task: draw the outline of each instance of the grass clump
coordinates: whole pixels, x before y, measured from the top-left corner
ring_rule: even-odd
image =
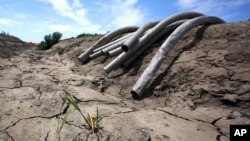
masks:
[[[84,115],[79,106],[77,103],[76,99],[72,96],[66,93],[66,95],[63,99],[63,102],[61,106],[61,110],[62,112],[62,107],[66,106],[64,105],[69,105],[69,109],[71,105],[72,106],[74,110],[78,111],[83,119],[87,128],[88,129],[93,133],[97,133],[100,127],[99,125],[101,121],[104,117],[104,115],[100,115],[98,108],[97,107],[96,114],[94,117],[89,113],[87,113],[87,116]],[[70,112],[68,109],[63,119],[59,119],[58,124],[55,135],[55,139],[57,138],[62,130],[65,123],[67,122],[68,116]]]
[[[37,45],[37,49],[40,50],[46,50],[51,48],[54,44],[58,43],[62,36],[62,33],[58,32],[53,32],[55,33],[49,34],[44,36],[44,41],[42,41]]]

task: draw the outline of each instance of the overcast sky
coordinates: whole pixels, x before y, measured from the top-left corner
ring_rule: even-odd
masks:
[[[204,13],[211,16],[218,16],[228,22],[234,22],[248,20],[250,17],[250,0],[0,0],[0,30],[16,36],[26,41],[40,42],[43,38],[44,35],[57,31],[62,32],[64,38],[74,37],[81,33],[105,33],[122,26],[131,25],[141,25],[150,21],[161,20],[173,14],[185,11],[195,11]]]

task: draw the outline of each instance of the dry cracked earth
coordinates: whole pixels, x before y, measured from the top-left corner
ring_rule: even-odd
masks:
[[[9,55],[2,55],[7,52],[1,51],[0,66],[0,99],[1,103],[0,116],[0,141],[49,141],[53,139],[57,125],[58,120],[62,118],[67,110],[71,112],[58,140],[65,141],[95,140],[112,141],[188,141],[229,141],[229,124],[250,124],[250,22],[243,22],[201,27],[194,29],[184,36],[162,65],[142,99],[133,98],[130,93],[131,88],[150,61],[160,44],[155,45],[128,68],[120,68],[109,74],[105,74],[102,69],[111,60],[104,57],[94,60],[83,65],[74,58],[99,39],[99,37],[88,37],[63,40],[48,51],[37,51],[33,49],[17,50]],[[89,112],[95,115],[96,107],[105,116],[100,124],[101,128],[97,134],[93,134],[87,129],[83,120],[78,112],[67,106],[61,111],[62,97],[68,92],[75,97],[83,113]],[[11,43],[6,41],[4,47]]]

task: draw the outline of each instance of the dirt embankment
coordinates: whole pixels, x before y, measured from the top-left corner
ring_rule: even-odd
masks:
[[[12,56],[13,55],[19,54],[17,53],[24,50],[27,50],[28,48],[32,48],[30,47],[32,46],[27,43],[14,36],[2,34],[0,34],[0,58],[8,58]]]
[[[61,97],[66,91],[76,97],[80,106],[84,113],[94,113],[97,107],[106,116],[101,122],[102,129],[97,134],[101,140],[149,140],[149,137],[153,140],[188,141],[229,141],[229,124],[250,124],[250,31],[250,22],[215,25],[196,28],[183,37],[163,63],[142,99],[134,99],[130,93],[130,89],[147,66],[160,44],[156,44],[128,68],[120,68],[107,75],[102,68],[109,63],[111,59],[102,57],[82,65],[75,58],[100,38],[83,38],[64,40],[54,46],[52,50],[44,52],[40,52],[28,49],[8,58],[0,60],[0,99],[2,106],[0,113],[0,140],[51,140],[55,132],[58,119],[62,117],[60,111]],[[72,112],[60,136],[60,140],[97,140],[96,136],[91,134],[83,125],[83,120],[77,112]]]

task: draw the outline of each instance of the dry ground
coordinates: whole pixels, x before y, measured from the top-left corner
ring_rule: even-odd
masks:
[[[142,141],[162,141],[229,141],[229,124],[250,124],[250,22],[239,23],[216,25],[197,28],[188,33],[178,44],[162,65],[142,99],[136,99],[131,96],[130,90],[157,50],[158,44],[142,56],[129,68],[117,70],[108,75],[103,72],[103,67],[110,62],[110,59],[103,57],[82,65],[75,58],[88,47],[94,43],[99,37],[72,39],[65,40],[54,46],[52,50],[41,52],[32,49],[20,50],[10,55],[4,55],[4,51],[0,50],[1,57],[0,62],[0,100],[1,104],[0,115],[0,141],[38,141],[43,140],[48,141],[52,139],[56,129],[58,119],[61,118],[60,107],[62,102],[61,97],[67,92],[76,97],[80,106],[84,113],[90,112],[94,114],[97,107],[105,117],[101,122],[101,129],[98,133],[100,140],[123,141],[131,140]],[[70,116],[58,140],[66,141],[77,140],[97,140],[96,135],[90,134],[89,130],[85,128],[83,120],[78,113],[73,111]]]

